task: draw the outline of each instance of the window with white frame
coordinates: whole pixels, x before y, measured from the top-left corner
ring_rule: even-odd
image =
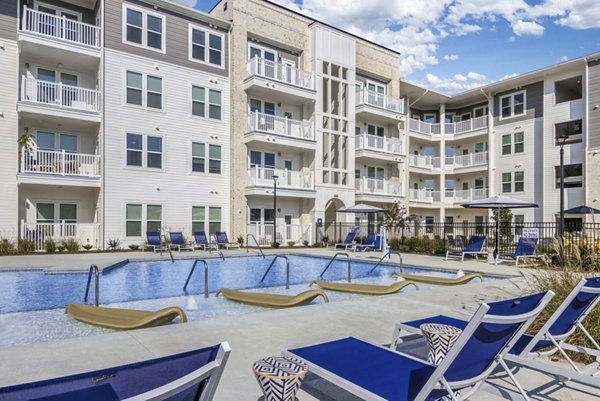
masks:
[[[205,173],[205,159],[206,161],[205,152],[205,143],[192,142],[192,172],[200,172]]]
[[[216,174],[221,174],[221,145],[209,145],[209,173]]]
[[[210,144],[207,146],[206,144],[198,142],[192,142],[192,172],[206,172],[206,161],[208,158],[208,173],[213,174],[221,174],[222,170],[222,149],[220,145],[214,145]],[[205,154],[207,150],[209,154]]]
[[[520,192],[524,192],[524,171],[517,171],[515,172],[508,172],[502,173],[502,192],[505,193],[516,192],[514,193]]]
[[[555,145],[559,147],[560,143],[558,137],[565,135],[566,137],[564,144],[581,143],[583,138],[582,131],[582,120],[581,119],[555,124]]]
[[[205,207],[203,206],[192,206],[192,233],[201,232],[206,232],[205,225],[206,220]]]
[[[209,212],[208,214],[209,216],[209,225],[208,232],[211,234],[221,231],[222,213],[221,207],[210,207],[208,208]]]
[[[507,155],[520,153],[524,152],[524,132],[516,132],[512,134],[502,135],[502,155]]]
[[[36,223],[57,223],[62,222],[70,224],[74,224],[77,223],[77,204],[71,203],[56,203],[38,202],[36,205]]]
[[[566,188],[583,187],[583,168],[581,163],[577,164],[571,164],[563,166],[563,177],[564,187]],[[555,166],[555,188],[560,188],[560,166]]]
[[[515,228],[515,235],[522,235],[523,229],[524,219],[524,215],[520,214],[517,214],[513,215],[513,221]]]
[[[192,115],[200,117],[204,117],[208,116],[209,119],[222,120],[222,95],[221,91],[215,90],[193,85],[192,88]]]
[[[126,133],[126,165],[131,166],[144,167],[158,169],[162,169],[162,156],[163,150],[162,137],[138,134],[134,133]]]
[[[202,28],[190,25],[189,28],[189,56],[190,60],[208,64],[220,67],[223,67],[223,48],[224,36],[217,33],[208,31]]]
[[[380,137],[383,137],[384,135],[385,130],[384,127],[371,124],[367,124],[367,134]]]
[[[526,108],[525,91],[521,91],[500,97],[500,118],[508,118],[523,115],[526,113]]]
[[[485,106],[475,107],[473,110],[473,114],[475,118],[479,117],[483,117],[488,115],[488,107],[487,105]]]
[[[142,237],[147,232],[159,232],[162,226],[162,205],[142,204],[132,203],[134,204],[126,204],[125,229],[125,233],[126,237]]]
[[[143,9],[123,4],[123,42],[147,48],[153,50],[164,52],[165,45],[164,24],[164,16],[159,14],[151,13]]]
[[[162,109],[162,94],[163,90],[162,85],[162,78],[132,71],[127,71],[126,76],[126,103],[139,106],[157,109]]]

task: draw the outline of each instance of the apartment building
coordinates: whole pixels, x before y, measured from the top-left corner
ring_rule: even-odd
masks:
[[[60,1],[19,0],[2,2],[0,9],[0,37],[4,54],[0,66],[4,74],[2,101],[4,146],[0,230],[3,236],[31,238],[40,249],[45,239],[74,237],[83,245],[104,249],[109,238],[119,240],[123,246],[144,243],[146,231],[218,231],[229,226],[229,131],[228,22],[167,1],[109,0]],[[31,137],[31,141],[19,149],[18,138]]]

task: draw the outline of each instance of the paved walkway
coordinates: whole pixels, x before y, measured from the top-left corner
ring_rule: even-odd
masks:
[[[497,267],[480,261],[444,262],[443,258],[417,255],[404,255],[404,263],[446,269],[508,274],[514,278],[379,297],[364,297],[353,301],[314,305],[282,310],[275,310],[126,332],[120,332],[47,343],[39,343],[0,349],[0,386],[25,382],[102,368],[165,355],[214,344],[224,340],[229,341],[232,353],[216,397],[216,401],[257,400],[261,394],[250,368],[254,361],[268,355],[278,355],[284,350],[353,335],[380,344],[390,343],[394,322],[444,313],[460,317],[468,317],[482,301],[493,301],[521,294],[527,285],[517,270],[508,266]],[[155,258],[159,257],[148,253],[125,253],[121,254],[83,254],[71,256],[61,255],[0,258],[0,267],[32,267],[82,269],[94,262],[103,268],[122,259]],[[548,377],[522,369],[517,375],[527,389],[537,389],[534,399],[570,401],[600,398],[598,390],[558,384]],[[301,401],[324,400],[357,401],[356,397],[345,393],[312,375],[299,395]],[[470,399],[478,401],[499,399],[481,392]],[[331,251],[310,249],[308,253],[332,255]],[[375,256],[367,254],[359,257]],[[205,253],[195,252],[197,256]]]

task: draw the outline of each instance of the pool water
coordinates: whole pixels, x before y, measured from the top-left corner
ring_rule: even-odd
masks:
[[[171,306],[178,306],[185,310],[189,320],[199,320],[254,312],[268,309],[234,302],[213,295],[220,287],[286,294],[295,294],[307,290],[309,281],[316,280],[329,261],[327,258],[290,255],[289,259],[290,267],[290,289],[285,288],[286,273],[285,260],[279,257],[262,285],[260,281],[274,257],[233,257],[225,259],[207,259],[209,266],[209,299],[204,298],[204,264],[198,263],[186,291],[182,289],[193,265],[194,260],[179,260],[174,263],[162,261],[133,262],[105,270],[100,276],[100,305],[133,309],[156,310]],[[64,313],[64,307],[70,303],[83,303],[88,273],[45,273],[41,271],[10,271],[0,273],[0,346],[7,346],[91,335],[113,331],[78,322]],[[381,264],[372,274],[368,273],[376,263],[376,259],[371,262],[352,261],[352,282],[387,285],[397,281],[389,276],[397,267]],[[333,262],[322,279],[330,281],[345,281],[347,277],[347,261]],[[453,274],[414,267],[403,266],[403,272],[452,278]],[[362,295],[327,291],[331,302],[359,299]],[[93,279],[88,303],[94,303]],[[415,291],[411,285],[402,291]],[[428,286],[419,284],[421,290]],[[315,302],[323,302],[319,297]]]

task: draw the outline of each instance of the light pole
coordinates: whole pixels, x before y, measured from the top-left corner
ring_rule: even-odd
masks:
[[[560,183],[560,188],[559,221],[559,234],[561,238],[561,242],[564,235],[564,147],[565,143],[568,138],[568,134],[564,128],[561,134],[556,139],[560,147],[560,165],[559,169],[560,177],[559,175]]]
[[[274,188],[273,195],[274,193],[273,202],[274,215],[273,218],[273,239],[274,247],[277,248],[279,247],[279,244],[277,240],[276,224],[277,206],[277,182],[278,176],[273,174],[272,179],[273,177]]]

